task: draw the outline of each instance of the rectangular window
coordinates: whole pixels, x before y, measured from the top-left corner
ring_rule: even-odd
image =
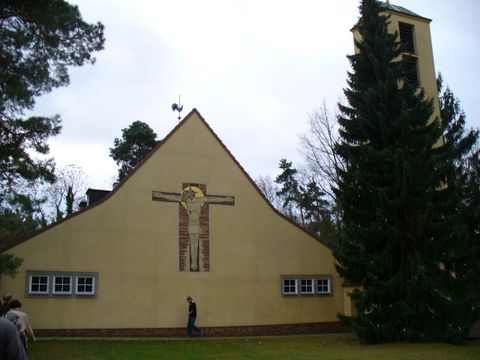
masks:
[[[413,32],[414,27],[413,25],[404,23],[403,22],[399,22],[399,30],[400,40],[403,45],[403,51],[411,53],[415,53],[414,34],[414,30]]]
[[[49,293],[49,277],[46,275],[30,275],[29,280],[29,289],[28,293],[30,294],[41,295],[45,295]]]
[[[53,294],[60,295],[68,295],[72,294],[72,277],[70,276],[53,276]]]
[[[405,71],[406,81],[412,85],[413,86],[418,87],[419,85],[418,77],[417,62],[417,58],[416,58],[412,56],[405,56],[404,61]]]
[[[76,294],[79,295],[95,295],[95,277],[93,276],[77,276],[76,279]]]
[[[307,296],[317,296],[332,295],[332,276],[319,274],[317,275],[313,274],[311,275],[285,275],[281,276],[282,294],[284,296],[290,296],[294,295],[298,297]]]
[[[330,278],[324,278],[320,279],[317,279],[317,293],[320,294],[331,294]]]
[[[300,290],[301,294],[314,294],[314,280],[312,279],[301,279],[300,284]]]
[[[27,271],[27,276],[28,282],[27,287],[27,294],[30,296],[36,296],[40,295],[44,296],[73,297],[93,297],[97,296],[98,288],[98,273],[90,272],[51,272]]]
[[[286,295],[295,295],[298,293],[297,288],[297,279],[283,279],[283,294]]]

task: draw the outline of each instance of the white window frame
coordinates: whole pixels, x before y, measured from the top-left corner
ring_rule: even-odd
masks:
[[[31,295],[47,295],[49,294],[50,280],[50,276],[46,274],[30,274],[29,276],[29,280],[28,293]],[[33,278],[45,278],[47,279],[46,286],[46,290],[44,291],[39,290],[35,292],[32,288],[33,282]],[[41,285],[45,285],[38,282],[39,283],[34,285],[36,285],[40,288]]]
[[[331,290],[331,279],[328,277],[323,277],[325,278],[320,278],[316,279],[316,290],[317,294],[322,295],[331,295],[332,291]],[[325,286],[324,281],[328,282],[327,283],[327,291],[324,291],[323,288]],[[322,287],[322,290],[320,290],[320,287]]]
[[[76,275],[75,282],[75,295],[82,296],[94,296],[96,293],[96,277],[93,275]],[[92,284],[90,285],[85,284],[79,285],[79,280],[80,278],[85,279],[92,279]],[[87,286],[91,286],[92,287],[91,291],[80,291],[78,286],[82,286],[86,288]]]
[[[313,278],[301,278],[300,281],[300,293],[303,295],[311,295],[315,294],[315,282]],[[310,290],[306,290],[306,288],[310,288]],[[310,284],[303,284],[307,282]]]
[[[332,275],[328,274],[301,274],[297,275],[293,274],[288,274],[286,275],[281,275],[281,293],[283,297],[327,297],[333,295],[332,281],[333,281]]]
[[[27,270],[25,279],[26,285],[25,295],[31,297],[40,297],[87,298],[85,297],[94,298],[98,297],[98,279],[99,275],[98,272],[73,272],[67,271],[63,272],[55,271],[35,271]],[[80,285],[84,290],[88,288],[88,291],[81,291],[78,284],[78,279],[84,278],[86,283],[91,278],[91,284]],[[41,291],[33,290],[34,286],[36,288],[44,288]],[[63,279],[66,278],[70,279],[68,281]],[[41,284],[40,281],[47,281]],[[36,279],[36,283],[32,281]],[[56,284],[58,289],[56,291]]]
[[[282,281],[282,293],[285,297],[286,296],[298,295],[298,279],[296,278],[283,278]],[[294,292],[291,292],[290,290],[292,286],[293,285],[289,282],[292,282],[293,280]],[[289,291],[286,291],[286,289],[289,289]],[[288,281],[288,285],[287,283]]]
[[[53,295],[72,295],[73,283],[73,276],[65,274],[60,274],[56,275],[53,275],[52,292]],[[63,287],[65,285],[62,281],[66,278],[70,279],[69,280],[69,284],[68,282],[69,290],[64,292]],[[60,285],[63,289],[59,291],[56,290],[56,285]],[[61,285],[56,283],[58,282],[55,281],[58,279],[62,279]]]

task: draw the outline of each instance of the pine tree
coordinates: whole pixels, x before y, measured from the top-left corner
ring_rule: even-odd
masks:
[[[275,182],[282,185],[281,189],[275,194],[283,199],[283,204],[282,206],[288,217],[305,227],[305,222],[304,209],[301,205],[302,199],[302,190],[301,186],[298,182],[297,177],[298,171],[294,168],[292,168],[292,162],[289,162],[285,159],[280,159],[279,167],[283,172],[277,176]],[[298,220],[294,210],[294,208],[298,209],[299,218]]]
[[[313,234],[319,237],[324,241],[333,245],[335,231],[336,227],[331,215],[331,211],[329,202],[325,200],[325,194],[314,180],[306,182],[298,179],[298,171],[292,167],[292,163],[283,158],[278,165],[283,172],[278,175],[275,181],[282,188],[275,193],[282,202],[282,212],[293,221],[297,223]]]
[[[102,49],[105,41],[103,32],[104,28],[101,23],[89,24],[83,20],[78,7],[63,0],[1,0],[0,6],[0,248],[14,243],[46,223],[43,214],[38,215],[38,204],[42,199],[30,197],[31,192],[24,189],[33,189],[44,182],[54,183],[54,160],[45,158],[49,151],[48,138],[58,135],[61,129],[61,116],[55,115],[50,117],[38,116],[23,117],[26,112],[33,110],[36,97],[50,92],[55,88],[68,85],[70,80],[68,70],[70,66],[81,66],[87,63],[94,63],[93,53]],[[14,268],[21,263],[20,259],[0,253],[0,274],[14,274]]]
[[[403,60],[399,60],[402,50],[396,34],[388,33],[389,18],[382,14],[382,4],[375,0],[362,0],[360,7],[360,17],[357,28],[363,40],[355,42],[360,52],[349,57],[352,69],[348,76],[345,94],[348,104],[339,106],[340,140],[336,148],[346,165],[344,170],[338,169],[340,175],[337,196],[344,210],[344,225],[338,236],[338,246],[335,252],[338,272],[347,280],[359,286],[360,291],[351,295],[357,306],[358,315],[354,317],[339,315],[340,319],[353,329],[364,342],[435,339],[455,342],[465,337],[475,318],[476,305],[470,291],[473,274],[460,264],[470,264],[468,243],[466,233],[455,212],[462,200],[455,184],[452,152],[448,146],[440,141],[443,129],[438,118],[433,120],[433,102],[409,83]]]
[[[480,272],[480,149],[480,133],[478,129],[466,129],[466,116],[461,107],[458,99],[448,86],[444,89],[442,75],[438,76],[437,82],[440,104],[444,142],[451,152],[453,158],[454,170],[449,183],[454,184],[461,198],[458,210],[458,223],[465,227],[469,253],[463,260],[451,265],[458,269],[471,273],[476,277]],[[477,279],[466,285],[473,295],[477,294],[476,300],[478,308],[480,293],[480,283]]]
[[[110,148],[110,155],[115,161],[119,167],[118,172],[118,181],[120,181],[128,175],[158,143],[156,139],[157,135],[150,127],[148,124],[140,121],[134,121],[129,127],[122,129],[122,138],[115,138],[113,148]]]

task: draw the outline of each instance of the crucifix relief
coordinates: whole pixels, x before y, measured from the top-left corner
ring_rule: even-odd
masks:
[[[211,195],[206,193],[206,184],[198,184],[184,183],[182,186],[182,193],[176,193],[157,191],[152,191],[152,200],[166,202],[175,202],[179,204],[179,263],[180,271],[184,271],[197,272],[210,270],[209,245],[209,204],[220,205],[235,205],[235,200],[234,196]]]

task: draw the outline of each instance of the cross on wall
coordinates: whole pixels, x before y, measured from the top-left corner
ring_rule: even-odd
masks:
[[[210,270],[209,243],[209,205],[226,205],[231,206],[235,205],[235,196],[213,195],[206,193],[206,184],[200,184],[184,183],[182,186],[182,193],[177,193],[158,191],[152,191],[152,201],[175,202],[179,204],[179,263],[180,271],[201,272]]]

